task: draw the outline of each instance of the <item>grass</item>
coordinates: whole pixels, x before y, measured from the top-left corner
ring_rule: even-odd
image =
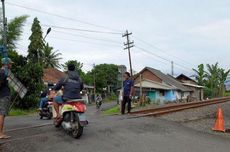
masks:
[[[119,114],[120,112],[120,106],[116,106],[114,107],[109,109],[103,112],[104,115],[108,115]]]
[[[224,96],[230,96],[230,92],[226,92],[225,91]]]
[[[32,114],[36,112],[36,109],[25,110],[19,109],[11,109],[10,113],[9,111],[9,116],[19,116]]]
[[[103,112],[104,115],[109,115],[120,114],[120,105],[116,105],[118,106],[115,106]],[[144,103],[146,104],[140,105],[139,106],[136,102],[136,104],[132,104],[132,109],[142,109],[147,107],[151,104]]]

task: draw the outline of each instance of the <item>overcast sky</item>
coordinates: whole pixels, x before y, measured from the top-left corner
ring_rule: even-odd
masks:
[[[14,17],[26,14],[30,16],[25,25],[23,35],[17,46],[19,52],[25,55],[27,54],[28,38],[31,33],[30,28],[35,16],[39,18],[44,34],[50,25],[52,30],[46,39],[55,49],[62,53],[63,58],[62,63],[68,60],[77,60],[83,63],[86,71],[91,69],[93,63],[97,64],[104,63],[125,64],[129,69],[128,55],[126,50],[123,50],[123,43],[126,40],[122,36],[126,29],[133,33],[129,38],[134,41],[135,46],[131,50],[132,61],[134,70],[139,71],[146,66],[149,66],[160,70],[166,73],[171,73],[171,65],[170,61],[174,61],[174,70],[176,74],[183,73],[190,75],[193,73],[191,69],[197,67],[199,63],[212,64],[219,61],[220,66],[224,68],[230,68],[230,64],[229,60],[230,54],[230,0],[19,0],[6,0],[6,13],[8,20]],[[76,29],[105,32],[109,33],[100,33],[81,31]],[[41,10],[41,12],[37,12],[31,9]]]

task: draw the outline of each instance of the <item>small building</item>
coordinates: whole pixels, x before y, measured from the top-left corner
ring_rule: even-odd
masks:
[[[194,100],[201,100],[202,102],[203,98],[203,90],[204,86],[202,86],[198,85],[196,81],[183,74],[182,74],[177,77],[175,78],[178,80],[185,86],[192,90],[192,92],[191,96],[193,99]]]
[[[225,91],[230,91],[230,77],[229,75],[224,83],[225,89]]]
[[[137,96],[138,95],[142,93],[149,97],[152,102],[158,102],[162,103],[169,102],[173,102],[177,101],[186,100],[188,96],[192,93],[192,90],[184,85],[173,77],[169,75],[167,75],[156,69],[150,67],[146,67],[138,73],[134,78],[135,88]]]

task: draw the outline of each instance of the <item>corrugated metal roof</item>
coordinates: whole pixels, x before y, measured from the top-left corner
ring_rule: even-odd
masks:
[[[196,85],[188,83],[181,83],[184,85],[193,87],[198,88],[206,88],[204,86]]]
[[[144,88],[152,88],[157,89],[168,90],[172,90],[176,88],[173,88],[173,87],[166,84],[164,84],[157,82],[149,80],[145,80],[147,79],[143,80],[142,81],[141,85],[140,83],[135,84],[135,87],[140,87],[140,85]]]
[[[167,75],[156,69],[150,67],[146,67],[146,69],[147,69],[158,77],[165,83],[174,87],[178,90],[180,90],[184,92],[188,92],[193,91],[191,90],[185,86],[180,82],[173,77],[169,75]]]

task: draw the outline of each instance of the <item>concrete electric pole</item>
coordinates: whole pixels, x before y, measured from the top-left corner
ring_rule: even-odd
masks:
[[[174,76],[174,63],[175,62],[171,61],[171,75]]]
[[[124,50],[128,49],[129,61],[130,69],[130,73],[132,77],[133,75],[132,68],[132,64],[131,57],[130,48],[134,47],[133,42],[134,44],[134,41],[130,42],[129,35],[133,34],[131,33],[129,33],[127,29],[126,32],[126,33],[122,35],[122,37],[126,37],[127,42],[125,43],[124,44],[125,47]]]

